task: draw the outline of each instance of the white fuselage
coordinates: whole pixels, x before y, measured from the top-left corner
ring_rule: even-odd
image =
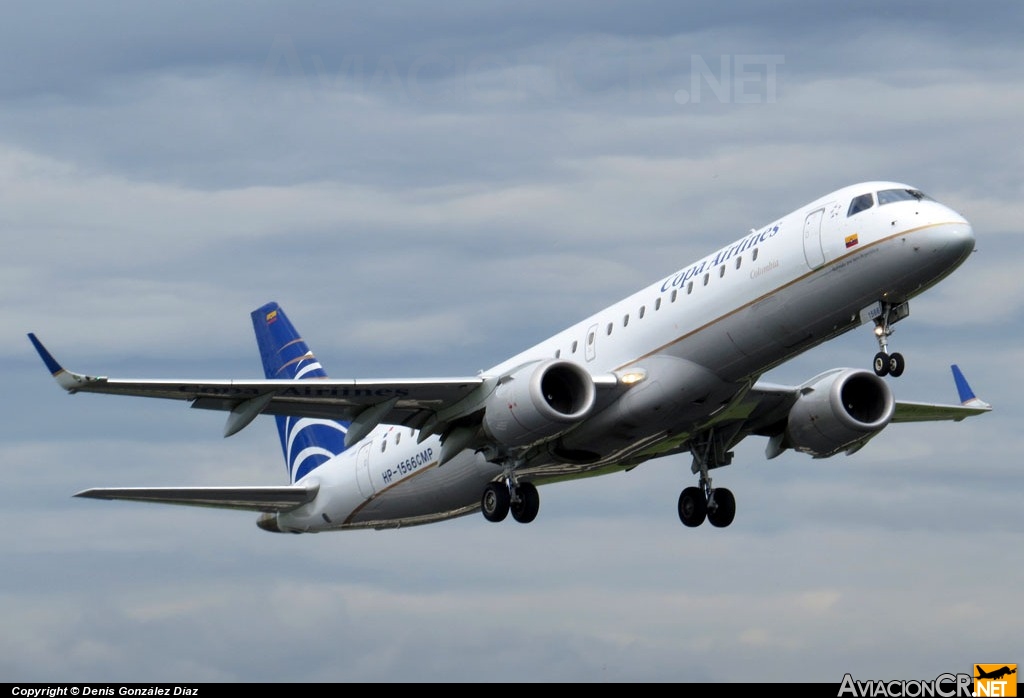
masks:
[[[908,186],[890,182],[869,182],[838,190],[766,225],[482,373],[498,377],[528,363],[554,358],[576,362],[594,376],[641,369],[648,378],[607,409],[588,418],[560,437],[557,448],[536,449],[520,470],[536,483],[631,467],[657,454],[658,443],[705,421],[750,386],[761,374],[797,354],[862,324],[861,310],[881,300],[898,304],[940,281],[964,261],[975,245],[971,227],[960,214],[930,199],[897,201],[848,215],[852,200],[862,193]],[[315,501],[277,517],[279,529],[309,532],[342,528],[415,525],[462,515],[479,509],[481,489],[503,471],[483,456],[468,449],[438,468],[441,445],[437,435],[418,442],[417,433],[408,427],[382,425],[362,441],[306,476],[321,487]],[[585,451],[587,458],[560,457]]]

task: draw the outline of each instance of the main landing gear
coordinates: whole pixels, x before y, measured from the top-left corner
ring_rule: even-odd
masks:
[[[686,527],[698,527],[706,520],[716,527],[723,528],[729,526],[734,520],[736,508],[735,498],[731,491],[725,488],[713,488],[711,479],[708,473],[709,469],[730,464],[734,453],[724,450],[722,441],[716,438],[716,433],[712,431],[695,441],[691,448],[693,459],[692,471],[700,474],[699,486],[687,487],[681,492],[678,502],[678,514],[681,521]]]
[[[874,372],[881,377],[888,375],[898,377],[903,374],[905,367],[904,357],[899,353],[888,354],[887,340],[894,330],[891,325],[909,314],[909,307],[907,303],[897,305],[881,302],[881,314],[874,319],[875,325],[874,332],[878,341],[879,351],[874,357],[873,366]]]
[[[481,500],[481,509],[484,516],[488,521],[499,522],[505,519],[510,512],[515,520],[520,523],[530,523],[535,519],[539,511],[539,494],[535,485],[529,482],[513,482],[513,478],[509,477],[489,483],[485,488]]]
[[[736,506],[735,499],[731,491],[725,488],[712,488],[710,479],[702,479],[700,487],[686,487],[680,495],[678,503],[678,512],[681,522],[687,527],[698,527],[706,520],[716,527],[724,528],[730,525],[734,519]]]

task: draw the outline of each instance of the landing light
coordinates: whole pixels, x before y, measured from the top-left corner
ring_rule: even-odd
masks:
[[[646,376],[646,372],[642,370],[635,370],[626,373],[620,374],[619,379],[622,384],[631,385],[645,380]]]
[[[884,332],[884,328],[880,325],[876,325],[874,329],[874,332],[876,336],[880,337],[882,336]]]

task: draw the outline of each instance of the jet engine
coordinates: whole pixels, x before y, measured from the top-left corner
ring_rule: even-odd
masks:
[[[786,431],[786,442],[788,446],[818,458],[829,457],[839,452],[856,450],[888,425],[894,413],[895,401],[891,391],[885,381],[871,372],[858,369],[842,369],[816,377],[800,388],[800,395],[790,411]]]
[[[595,403],[596,389],[590,374],[582,367],[572,362],[550,359],[536,364],[526,365],[503,377],[487,402],[483,418],[483,427],[488,436],[504,446],[523,446],[547,438],[559,435],[589,415]]]

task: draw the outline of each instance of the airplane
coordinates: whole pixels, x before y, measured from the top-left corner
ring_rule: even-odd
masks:
[[[896,401],[888,380],[904,374],[906,359],[888,347],[894,324],[908,317],[910,299],[933,287],[965,262],[975,248],[974,230],[963,216],[908,184],[872,180],[838,189],[685,266],[630,296],[476,375],[448,378],[380,379],[332,379],[276,301],[250,313],[266,378],[246,380],[115,379],[66,371],[33,333],[27,335],[58,385],[67,391],[183,400],[195,408],[228,412],[223,436],[235,434],[261,415],[275,416],[287,472],[287,484],[276,486],[91,488],[77,496],[259,511],[257,525],[268,532],[297,533],[421,525],[479,512],[489,521],[534,522],[540,509],[539,485],[628,471],[650,460],[689,453],[696,485],[683,487],[676,503],[679,520],[687,527],[728,527],[735,518],[736,502],[730,489],[712,486],[711,471],[731,464],[736,444],[750,436],[765,437],[767,460],[792,449],[818,459],[857,452],[891,423],[964,419],[993,409],[975,395],[959,367],[951,366],[960,404]],[[761,375],[811,348],[863,325],[872,327],[878,347],[871,368],[831,368],[796,386],[763,382]]]
[[[982,670],[978,664],[975,667],[978,673],[974,678],[981,679],[989,679],[998,680],[1008,675],[1016,673],[1016,668],[1011,669],[1010,667],[1005,665],[998,669],[988,672]]]

